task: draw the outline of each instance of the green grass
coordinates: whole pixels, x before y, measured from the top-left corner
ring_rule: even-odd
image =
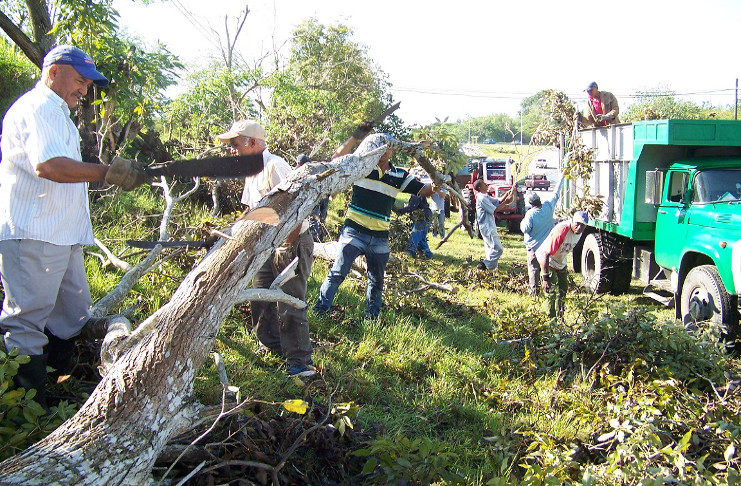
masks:
[[[464,484],[539,484],[538,477],[553,484],[578,483],[588,470],[597,484],[639,484],[644,477],[681,477],[669,452],[657,452],[679,442],[686,431],[710,430],[704,451],[717,460],[731,443],[738,445],[740,433],[731,438],[730,431],[741,431],[738,417],[739,399],[732,395],[721,405],[699,375],[723,381],[722,371],[736,372],[737,360],[718,352],[711,342],[700,345],[671,323],[673,312],[642,297],[637,282],[626,295],[593,297],[579,291],[580,276],[574,276],[563,322],[548,321],[542,309],[543,302],[527,295],[527,273],[522,235],[509,235],[504,228],[499,230],[505,250],[497,275],[474,268],[483,255],[483,243],[460,230],[437,251],[437,238],[429,238],[436,258],[416,261],[398,253],[388,267],[382,317],[377,321],[364,319],[366,280],[351,276],[343,283],[334,302],[340,309],[330,317],[308,316],[315,347],[314,359],[322,379],[304,386],[288,378],[279,357],[255,354],[258,344],[250,328],[249,306],[236,307],[224,323],[216,340],[216,350],[223,354],[230,380],[242,390],[242,396],[278,402],[295,397],[323,401],[330,391],[336,390],[335,402],[353,402],[361,408],[353,423],[357,430],[381,431],[379,438],[427,439],[446,459],[441,468],[465,478]],[[197,255],[169,262],[143,280],[122,308],[140,301],[134,319],[141,319],[164,303],[195,260]],[[120,251],[125,237],[153,237],[157,224],[133,224],[143,220],[107,202],[101,208],[118,223],[98,224],[96,234]],[[221,394],[213,364],[206,364],[196,382],[196,393],[201,401],[217,404]],[[633,421],[631,439],[587,452],[609,428],[611,418]],[[97,259],[88,260],[91,285],[98,297],[121,276],[110,269],[100,271]],[[204,208],[189,208],[177,222],[179,234],[190,234],[209,215]],[[412,482],[426,462],[420,454],[406,451],[409,468],[395,462],[401,476]],[[421,284],[407,272],[419,273],[431,281],[454,284],[456,292],[437,291],[408,292]],[[329,263],[316,260],[309,283],[307,302],[313,304]],[[330,228],[338,228],[345,197],[337,197],[330,206]],[[698,453],[690,470],[698,479],[726,473],[697,465]],[[629,453],[644,458],[639,464],[625,465],[618,456]],[[130,203],[156,213],[153,201],[136,199]],[[368,476],[369,484],[384,484],[389,472]],[[680,384],[674,390],[655,383],[671,379]],[[702,405],[691,405],[690,395],[703,396]],[[448,229],[458,220],[455,212],[447,222]],[[610,471],[624,470],[624,480]],[[718,422],[731,424],[719,432]],[[650,318],[635,310],[646,309]],[[378,447],[393,447],[380,441]]]

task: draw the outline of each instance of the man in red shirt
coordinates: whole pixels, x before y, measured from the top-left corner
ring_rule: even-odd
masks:
[[[566,262],[568,256],[579,241],[588,221],[588,214],[584,211],[577,211],[570,220],[566,220],[559,223],[553,228],[546,239],[536,251],[536,257],[541,267],[541,276],[544,290],[548,295],[548,304],[549,318],[563,315],[565,298],[568,288],[568,273]]]
[[[579,118],[584,127],[603,126],[620,123],[618,116],[619,114],[619,108],[617,100],[612,93],[604,91],[599,91],[598,86],[596,82],[591,82],[585,91],[588,93],[588,103],[586,113]]]

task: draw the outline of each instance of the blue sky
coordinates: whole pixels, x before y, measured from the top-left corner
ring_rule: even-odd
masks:
[[[578,102],[584,98],[583,89],[594,79],[602,89],[615,93],[623,108],[630,104],[636,92],[664,86],[697,102],[733,104],[736,78],[741,77],[738,28],[741,24],[741,1],[723,0],[688,1],[684,0],[623,0],[619,2],[571,0],[566,2],[523,0],[509,2],[462,0],[450,2],[408,0],[359,2],[343,0],[240,0],[170,0],[145,6],[128,0],[115,0],[121,24],[148,44],[159,40],[193,67],[218,54],[215,31],[223,38],[225,16],[229,16],[233,31],[235,18],[247,4],[251,10],[237,46],[242,57],[251,63],[268,54],[268,66],[275,57],[269,53],[289,54],[286,42],[293,27],[311,16],[325,24],[342,23],[354,29],[354,40],[368,47],[369,55],[388,76],[395,99],[402,102],[398,114],[408,123],[425,124],[447,117],[452,121],[496,113],[517,114],[522,99],[544,89],[559,89]]]

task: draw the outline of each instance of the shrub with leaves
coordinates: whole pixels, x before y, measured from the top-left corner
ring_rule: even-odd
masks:
[[[354,456],[368,458],[362,472],[364,474],[369,475],[368,484],[381,484],[394,485],[401,484],[420,485],[443,484],[465,484],[464,478],[454,472],[457,456],[449,450],[449,446],[440,442],[435,442],[427,438],[410,439],[404,436],[392,438],[379,437],[365,448],[352,452]]]
[[[75,411],[72,407],[63,402],[59,406],[51,407],[51,414],[47,415],[44,409],[34,399],[37,390],[27,391],[15,388],[13,378],[17,373],[20,366],[31,361],[27,355],[18,355],[17,349],[12,349],[9,354],[0,350],[0,460],[3,460],[21,451],[49,434]]]

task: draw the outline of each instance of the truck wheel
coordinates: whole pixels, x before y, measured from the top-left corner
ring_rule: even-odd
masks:
[[[694,268],[689,272],[682,286],[681,299],[681,315],[685,325],[704,321],[708,321],[711,325],[725,324],[728,332],[723,335],[723,339],[734,338],[738,332],[738,314],[735,304],[735,299],[727,293],[716,267],[712,265],[703,265]]]
[[[468,215],[469,223],[472,227],[475,223],[476,219],[476,206],[475,195],[473,190],[467,187],[462,189],[462,195],[468,206]]]
[[[612,282],[612,276],[614,269],[611,262],[605,259],[602,250],[602,242],[599,233],[590,233],[585,237],[581,257],[581,271],[583,278],[585,287],[589,292],[596,293],[603,293],[610,290]]]

